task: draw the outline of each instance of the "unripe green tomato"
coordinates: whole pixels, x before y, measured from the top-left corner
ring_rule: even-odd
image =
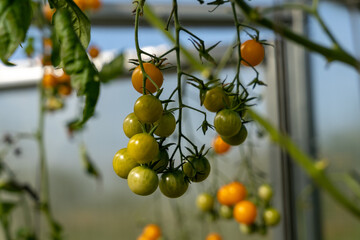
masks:
[[[116,153],[113,159],[113,168],[115,172],[118,176],[122,178],[127,179],[129,173],[134,167],[138,166],[138,163],[137,163],[132,159],[128,156],[127,152],[127,148],[123,148],[116,152]]]
[[[238,133],[233,136],[229,137],[227,137],[221,136],[224,142],[228,143],[230,145],[235,146],[239,145],[243,143],[247,137],[248,132],[247,131],[246,127],[243,125],[242,125]]]
[[[253,233],[254,231],[254,226],[252,225],[243,224],[239,224],[239,228],[242,233],[247,235]]]
[[[229,105],[230,103],[229,98],[221,87],[216,87],[209,90],[207,90],[205,96],[203,104],[205,108],[211,112],[217,112],[222,109],[225,108],[225,105]]]
[[[258,191],[258,196],[263,200],[267,202],[271,200],[273,193],[273,191],[270,185],[266,184],[261,184],[263,185],[259,186]]]
[[[128,177],[128,185],[131,191],[139,195],[145,196],[148,195],[152,194],[157,188],[159,183],[158,177],[155,171],[145,166],[137,166],[130,171]]]
[[[268,208],[264,211],[263,215],[264,221],[267,226],[274,226],[278,224],[280,220],[280,215],[278,211],[276,209],[272,208]]]
[[[163,149],[159,151],[159,154],[157,160],[153,161],[151,164],[151,165],[155,163],[156,161],[156,164],[151,168],[158,173],[161,172],[166,169],[167,166],[169,162],[169,156],[167,150]]]
[[[144,132],[142,130],[141,124],[138,119],[134,113],[130,113],[124,120],[123,125],[123,130],[125,134],[128,138],[130,138],[136,134]]]
[[[211,195],[207,193],[202,193],[198,195],[196,199],[196,204],[199,209],[205,212],[210,211],[213,209],[214,203],[214,197]]]
[[[226,219],[231,219],[233,216],[233,209],[229,206],[225,205],[221,205],[219,210],[220,216]]]
[[[209,161],[204,156],[198,157],[190,156],[192,157],[188,157],[188,162],[186,162],[183,166],[183,170],[186,176],[193,182],[200,182],[206,179],[208,176],[210,172],[211,168]]]
[[[154,134],[160,137],[169,137],[174,131],[176,127],[176,120],[174,116],[171,112],[167,112],[163,114],[159,120],[154,123],[154,124],[159,126],[157,128],[154,133]]]
[[[177,198],[181,196],[187,191],[189,183],[188,182],[185,178],[185,174],[180,170],[172,170],[174,171],[167,172],[162,174],[159,184],[159,187],[162,193],[166,196],[170,198]]]
[[[231,137],[235,135],[239,132],[242,125],[241,119],[238,113],[232,110],[228,109],[223,109],[217,113],[214,119],[214,126],[218,134],[222,136],[223,137]]]
[[[146,133],[141,133],[134,135],[129,141],[127,147],[127,152],[130,158],[131,158],[136,162],[140,164],[150,163],[151,162],[157,159],[159,152],[159,147],[157,142],[154,137]]]
[[[144,95],[140,97],[139,97],[135,103],[134,108],[134,112],[139,121],[143,123],[153,123],[160,119],[162,115],[163,111],[163,109],[162,104],[160,100],[154,96],[150,95]]]

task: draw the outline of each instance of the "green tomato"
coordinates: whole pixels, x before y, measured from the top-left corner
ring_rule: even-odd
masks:
[[[238,133],[233,136],[229,137],[221,136],[224,142],[228,143],[230,145],[234,146],[239,145],[244,142],[247,137],[248,133],[246,127],[243,125],[242,125]]]
[[[239,223],[239,228],[242,233],[247,235],[253,233],[255,229],[254,225],[240,224]]]
[[[149,168],[145,166],[137,166],[130,171],[128,177],[128,185],[131,191],[135,193],[136,194],[144,196],[152,194],[157,188],[158,186],[159,181],[156,172]]]
[[[163,109],[162,104],[160,100],[154,96],[150,95],[144,95],[140,97],[139,97],[135,103],[134,108],[134,112],[139,121],[143,123],[153,123],[160,119],[162,115],[163,111]]]
[[[141,124],[138,119],[134,113],[130,113],[124,120],[123,125],[123,130],[125,134],[128,138],[130,138],[136,134],[144,132],[143,131],[141,125]]]
[[[171,112],[165,112],[159,120],[155,122],[155,125],[159,125],[158,126],[154,133],[158,136],[161,137],[169,137],[174,131],[176,127],[176,120],[174,116]]]
[[[170,198],[177,198],[181,196],[187,191],[188,187],[188,181],[186,181],[184,173],[180,170],[175,170],[173,171],[167,172],[163,174],[162,175],[160,180],[159,187],[162,193],[166,196]]]
[[[156,164],[151,168],[158,173],[164,171],[168,165],[169,161],[169,157],[168,153],[166,149],[163,149],[159,151],[158,159],[152,162],[151,161],[151,165]]]
[[[203,156],[199,158],[197,157],[190,156],[189,158],[188,156],[188,160],[183,166],[183,170],[186,176],[193,182],[200,182],[206,179],[208,176],[210,172],[211,168],[209,161]]]
[[[233,218],[233,209],[229,206],[225,205],[221,205],[219,211],[220,216],[226,219],[229,219]]]
[[[208,193],[202,193],[198,195],[196,199],[196,204],[199,209],[205,212],[210,211],[213,209],[214,205],[214,197]]]
[[[116,152],[116,153],[113,159],[113,168],[115,172],[118,176],[122,178],[127,179],[129,173],[134,167],[138,166],[138,163],[137,163],[132,159],[128,156],[127,152],[127,148],[123,148]]]
[[[149,163],[157,159],[159,152],[159,147],[157,142],[154,137],[146,133],[141,133],[134,135],[129,141],[127,146],[127,150],[129,157],[133,159],[136,163],[142,164]]]
[[[223,109],[216,114],[214,121],[214,126],[218,134],[222,136],[223,137],[231,137],[235,135],[240,131],[242,124],[241,119],[238,113],[232,110],[228,109]]]
[[[280,220],[280,215],[278,211],[276,209],[272,208],[268,208],[264,211],[263,215],[264,221],[267,226],[274,226],[278,224]]]
[[[268,184],[261,184],[263,185],[259,186],[258,191],[258,196],[263,200],[266,202],[270,201],[273,195],[273,191],[270,185]]]
[[[205,108],[211,112],[217,112],[222,109],[226,107],[225,106],[230,104],[229,98],[221,87],[216,87],[209,90],[207,90],[205,96],[203,104]]]

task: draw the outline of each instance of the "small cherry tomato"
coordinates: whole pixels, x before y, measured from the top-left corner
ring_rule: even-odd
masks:
[[[270,185],[266,184],[261,184],[263,185],[259,186],[258,191],[258,196],[263,200],[266,202],[270,201],[273,195],[273,191]]]
[[[163,83],[163,76],[161,71],[154,64],[150,63],[143,63],[143,66],[145,71],[155,83],[158,87],[160,89]],[[143,73],[142,73],[140,65],[134,69],[134,70],[132,74],[132,82],[134,89],[140,93],[143,93]],[[146,94],[150,93],[154,93],[157,90],[154,84],[148,79],[146,79]]]
[[[58,84],[65,84],[70,85],[71,78],[68,74],[67,75],[64,71],[61,75],[56,77],[56,80]]]
[[[127,146],[127,152],[130,158],[131,158],[136,162],[140,164],[150,163],[150,162],[154,161],[158,157],[159,151],[159,147],[157,142],[154,137],[146,133],[139,133],[130,138],[130,139]]]
[[[217,233],[209,233],[211,234],[207,235],[206,240],[222,240],[222,237]]]
[[[83,11],[87,9],[87,5],[86,0],[74,0],[74,3]]]
[[[242,125],[241,119],[237,112],[234,111],[229,109],[223,109],[216,114],[214,121],[214,126],[218,134],[224,137],[230,137],[236,135],[239,131]]]
[[[123,148],[116,152],[116,153],[113,159],[113,168],[115,172],[118,176],[122,178],[127,179],[129,173],[134,167],[138,166],[138,163],[137,163],[132,159],[128,156],[126,148]]]
[[[42,86],[45,88],[53,88],[57,85],[57,81],[55,76],[53,74],[49,73],[45,73],[42,80]]]
[[[139,237],[135,240],[153,240],[147,237],[142,234],[143,235],[137,236]]]
[[[143,132],[141,124],[138,119],[134,113],[131,113],[125,117],[123,124],[123,130],[125,134],[128,138],[130,138],[136,134],[141,133]]]
[[[208,193],[202,193],[198,195],[196,199],[196,204],[197,206],[200,210],[205,212],[210,211],[213,209],[214,205],[214,200],[213,196]]]
[[[60,85],[57,90],[60,95],[65,96],[69,96],[71,94],[72,90],[71,86],[69,85]]]
[[[252,202],[245,200],[238,202],[234,207],[233,211],[233,215],[234,217],[237,222],[249,225],[255,222],[257,211],[256,206]]]
[[[231,206],[245,199],[247,193],[246,188],[244,185],[239,182],[235,181],[223,186],[218,190],[217,194],[217,198],[220,203],[224,205]]]
[[[160,119],[162,115],[163,111],[163,108],[160,100],[154,96],[150,95],[144,95],[140,97],[139,97],[135,103],[134,108],[134,112],[139,121],[143,123],[153,123]]]
[[[222,109],[227,105],[229,106],[230,103],[229,98],[221,87],[216,87],[209,90],[207,90],[205,96],[203,104],[206,109],[211,112],[217,112]]]
[[[154,123],[154,124],[159,126],[157,128],[154,133],[154,134],[160,137],[169,137],[174,131],[176,127],[176,120],[174,116],[171,112],[165,112],[167,113],[163,113],[163,114],[159,120]]]
[[[238,133],[233,136],[229,137],[221,136],[222,140],[230,145],[235,146],[242,144],[246,139],[248,134],[246,127],[243,125],[242,125]]]
[[[264,48],[262,44],[253,39],[250,39],[241,44],[241,57],[246,61],[241,61],[242,64],[246,66],[253,66],[253,67],[259,64],[263,61],[265,53]]]
[[[276,209],[272,208],[268,208],[264,211],[263,215],[264,221],[267,226],[274,226],[278,224],[280,220],[280,215],[278,211]]]
[[[155,240],[161,237],[161,230],[159,226],[155,224],[149,224],[144,227],[144,229],[142,235],[148,238],[148,239]]]
[[[231,219],[233,216],[233,209],[229,206],[225,205],[221,205],[219,211],[220,216],[226,219]]]
[[[152,167],[152,169],[158,173],[164,171],[166,168],[169,162],[169,157],[168,153],[166,149],[161,149],[159,152],[159,154],[157,160],[153,161],[150,165],[156,164]]]
[[[166,196],[170,198],[177,198],[181,196],[187,191],[188,185],[188,181],[186,181],[184,173],[180,170],[175,170],[173,171],[167,172],[162,174],[161,179],[159,185],[159,187],[162,193]]]
[[[88,52],[91,57],[91,58],[95,58],[99,55],[100,51],[96,46],[90,46],[88,50]]]
[[[157,188],[158,186],[159,181],[156,172],[149,168],[145,166],[137,166],[130,171],[127,179],[130,190],[136,194],[144,196],[152,194]]]
[[[239,223],[239,227],[240,231],[244,234],[248,234],[246,235],[253,233],[254,231],[254,225],[240,224]]]
[[[223,154],[229,151],[230,147],[231,147],[228,143],[224,142],[222,138],[219,135],[215,137],[212,143],[212,146],[215,152],[215,153],[219,154]]]
[[[187,158],[189,159],[188,160],[183,166],[183,170],[186,176],[193,182],[200,182],[206,179],[208,176],[210,172],[211,168],[209,161],[203,156],[202,157],[198,157],[191,156]]]
[[[47,21],[51,22],[53,14],[55,13],[55,9],[51,9],[49,4],[47,4],[43,6],[43,12],[44,16]]]

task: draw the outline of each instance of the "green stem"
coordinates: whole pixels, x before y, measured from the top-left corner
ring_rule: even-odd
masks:
[[[346,209],[350,211],[354,215],[360,219],[360,208],[351,200],[346,197],[335,185],[328,177],[325,173],[323,169],[317,168],[315,164],[315,160],[310,157],[300,150],[290,138],[284,134],[281,133],[277,130],[266,120],[259,115],[254,111],[252,109],[248,109],[248,114],[268,132],[272,140],[278,144],[287,151],[293,161],[302,167],[309,176],[317,185],[323,189],[336,201]]]
[[[329,62],[334,61],[339,61],[349,65],[355,68],[360,73],[360,61],[354,57],[350,54],[340,48],[328,48],[314,42],[305,37],[294,32],[290,29],[282,25],[280,25],[260,15],[258,10],[249,6],[244,0],[231,0],[234,2],[241,8],[243,12],[249,19],[251,21],[259,25],[269,29],[298,44],[303,46],[309,50],[320,54],[324,56]]]

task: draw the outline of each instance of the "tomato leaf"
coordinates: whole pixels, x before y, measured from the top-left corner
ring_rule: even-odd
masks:
[[[31,0],[1,0],[0,3],[0,57],[4,64],[9,65],[14,65],[7,61],[15,51],[20,44],[25,40],[27,31],[30,25],[32,16],[31,5]]]
[[[86,172],[87,173],[92,176],[96,178],[96,179],[100,179],[101,177],[101,176],[97,168],[90,157],[84,144],[83,143],[80,147],[80,149],[81,159]]]
[[[71,14],[66,9],[56,10],[53,18],[56,34],[60,42],[60,56],[65,72],[71,76],[71,84],[77,91],[78,96],[85,96],[85,106],[83,110],[83,114],[82,119],[73,120],[69,125],[69,130],[72,131],[81,129],[88,119],[89,119],[93,116],[99,93],[100,84],[99,81],[99,74],[95,67],[90,60],[74,29],[70,18]]]
[[[100,72],[100,76],[101,82],[108,82],[113,79],[118,77],[122,74],[123,74],[125,70],[124,65],[124,57],[123,53],[122,53],[117,56],[110,62],[105,64]]]
[[[89,19],[87,17],[75,3],[71,0],[49,0],[50,5],[54,7],[58,10],[65,9],[70,13],[70,17],[73,28],[81,43],[85,49],[87,48],[90,41],[90,32],[91,28]]]

